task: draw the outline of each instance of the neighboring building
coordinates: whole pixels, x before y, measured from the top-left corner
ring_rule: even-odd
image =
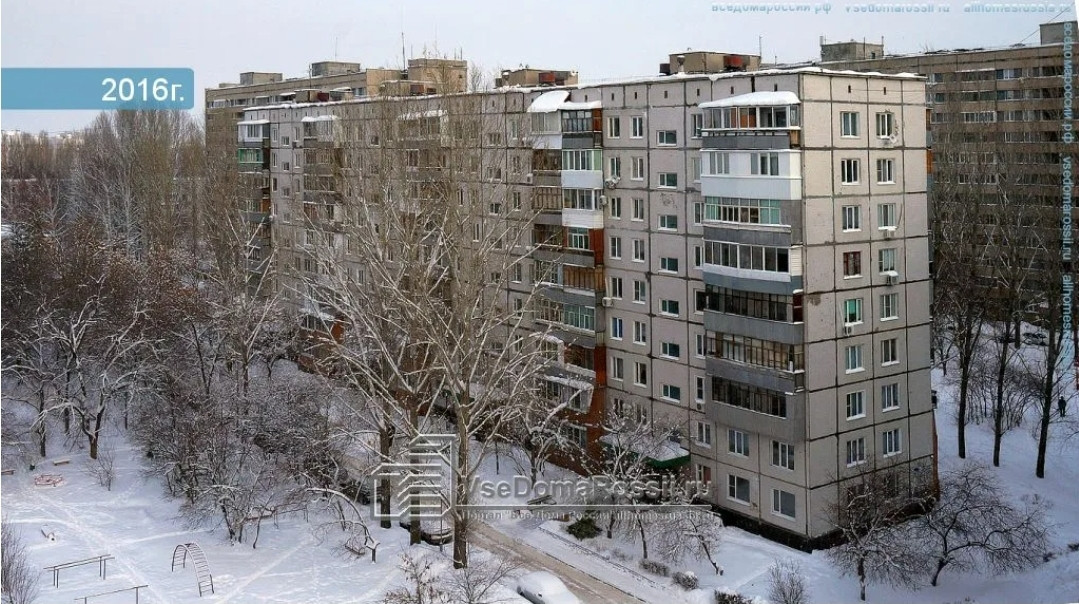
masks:
[[[467,62],[462,60],[420,58],[409,60],[407,70],[379,68],[362,69],[359,63],[328,61],[312,63],[307,77],[283,79],[281,73],[249,72],[240,74],[240,84],[220,84],[218,88],[206,89],[206,135],[208,147],[219,155],[235,157],[241,168],[237,185],[244,204],[245,218],[254,232],[246,246],[251,284],[254,289],[265,277],[270,266],[270,247],[272,239],[271,194],[277,190],[279,180],[292,180],[282,176],[270,176],[272,159],[271,140],[277,144],[292,137],[269,126],[269,120],[243,120],[248,108],[291,102],[328,102],[382,95],[407,96],[462,92],[466,90]],[[282,192],[292,190],[292,184],[281,183]]]
[[[566,71],[535,69],[526,67],[515,70],[503,70],[500,77],[495,79],[495,88],[507,86],[530,87],[547,86],[570,86],[578,83],[577,71]]]
[[[855,43],[822,44],[820,66],[832,69],[849,69],[891,73],[917,73],[928,77],[925,101],[929,118],[930,208],[938,196],[955,195],[958,188],[970,188],[970,197],[979,196],[988,201],[1003,195],[1015,202],[1050,208],[1053,236],[1062,205],[1061,158],[1068,144],[1063,142],[1065,119],[1065,53],[1075,53],[1077,49],[1063,47],[1065,28],[1070,27],[1073,39],[1079,34],[1079,26],[1073,21],[1041,24],[1039,44],[990,49],[954,49],[904,55],[885,55],[883,45]],[[1038,271],[1049,262],[1060,261],[1060,240],[1048,242],[1049,259],[1043,256],[1043,242],[1024,243],[1020,246],[1034,255],[1012,261],[1031,269],[1024,278],[1026,303],[1035,303],[1046,286]],[[992,203],[972,204],[970,211],[960,214],[963,221],[977,220],[991,234],[994,225],[1009,221]],[[984,286],[990,299],[1001,296],[999,275],[988,260],[984,272]],[[957,219],[940,212],[933,225],[935,231],[947,230],[947,221]],[[1021,309],[995,308],[998,319]],[[1013,233],[997,238],[1011,242],[1022,238]],[[1048,278],[1059,286],[1059,275]]]
[[[843,479],[873,463],[899,463],[913,482],[933,482],[935,474],[935,429],[930,395],[929,326],[930,283],[926,187],[925,81],[915,76],[846,73],[813,68],[697,75],[684,73],[593,85],[530,88],[508,87],[479,94],[485,111],[503,112],[505,131],[484,133],[483,147],[502,146],[506,163],[478,173],[476,183],[503,196],[490,211],[535,210],[525,268],[506,292],[511,302],[530,290],[533,278],[546,274],[535,314],[559,338],[559,371],[550,377],[552,395],[591,388],[591,400],[578,401],[565,416],[567,432],[598,456],[602,417],[611,409],[679,423],[683,456],[662,460],[714,484],[712,502],[731,519],[789,541],[808,544],[832,530],[825,512],[840,494]],[[296,296],[303,274],[317,271],[303,244],[348,220],[331,166],[336,148],[376,146],[362,122],[375,118],[383,100],[369,99],[334,103],[295,103],[245,109],[237,137],[243,147],[267,150],[257,165],[267,173],[281,286],[301,313],[326,313]],[[435,142],[446,126],[437,96],[396,105],[406,131],[424,132]]]

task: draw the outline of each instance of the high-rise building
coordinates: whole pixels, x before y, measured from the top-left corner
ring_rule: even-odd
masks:
[[[267,171],[279,281],[298,311],[332,316],[333,308],[315,308],[303,300],[303,278],[320,270],[304,245],[331,236],[349,262],[347,187],[332,167],[346,149],[376,148],[382,143],[367,125],[394,111],[401,131],[426,133],[405,162],[420,169],[438,160],[438,141],[453,135],[449,105],[470,98],[486,113],[504,116],[476,142],[477,149],[500,149],[493,164],[476,165],[472,183],[458,192],[463,200],[470,190],[492,192],[484,213],[528,213],[531,245],[506,250],[524,257],[523,269],[507,281],[506,298],[511,305],[542,280],[533,320],[557,338],[559,371],[552,373],[550,393],[587,390],[565,411],[565,432],[598,456],[603,416],[613,409],[680,425],[677,453],[656,461],[713,484],[710,500],[731,519],[792,542],[809,543],[833,530],[825,513],[841,494],[844,480],[872,465],[898,465],[913,484],[935,481],[935,431],[930,393],[930,293],[926,179],[925,81],[918,76],[828,71],[820,68],[691,74],[686,59],[679,73],[595,85],[511,87],[467,95],[302,103],[246,108],[237,134],[240,146],[265,150],[258,167]]]

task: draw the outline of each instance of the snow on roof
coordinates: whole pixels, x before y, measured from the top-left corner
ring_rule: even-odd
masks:
[[[795,93],[788,91],[759,91],[717,100],[700,103],[699,107],[703,109],[710,108],[756,106],[783,106],[800,104],[800,100]]]
[[[618,434],[608,434],[600,437],[600,441],[613,447],[625,446],[628,450],[634,453],[659,462],[675,460],[687,456],[689,452],[673,441],[665,440],[650,447],[644,446],[651,443],[635,440],[624,444]]]
[[[307,116],[302,118],[301,122],[306,123],[312,122],[331,121],[336,120],[338,116],[330,115],[324,115],[320,116]]]
[[[570,94],[568,90],[552,90],[542,94],[533,101],[527,110],[528,113],[546,113],[558,111],[568,98]]]
[[[406,113],[398,116],[398,119],[405,120],[412,120],[446,116],[446,111],[441,109],[436,109],[434,110]]]
[[[239,122],[238,125],[242,126],[247,125],[261,125],[270,123],[268,119],[259,119],[257,120],[247,120]]]
[[[591,101],[589,102],[567,102],[562,104],[558,109],[565,110],[583,110],[598,109],[602,106],[600,101]]]

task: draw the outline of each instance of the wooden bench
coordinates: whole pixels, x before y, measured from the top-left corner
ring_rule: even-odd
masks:
[[[526,505],[530,506],[543,505],[553,504],[554,502],[553,497],[549,494],[547,494],[542,496],[531,499],[526,502]]]
[[[53,466],[59,466],[66,465],[70,464],[71,460],[70,458],[62,458],[60,459],[56,459],[51,462]]]

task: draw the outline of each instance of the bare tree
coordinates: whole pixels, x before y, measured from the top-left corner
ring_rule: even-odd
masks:
[[[946,567],[966,572],[981,569],[1002,573],[1020,570],[1037,565],[1048,548],[1048,532],[1044,522],[1046,503],[1035,495],[1023,508],[1014,508],[1003,489],[986,467],[973,463],[968,463],[942,476],[940,495],[932,509],[908,525],[908,538],[923,545],[926,556],[934,562],[929,568],[931,585],[936,586],[941,573]]]
[[[997,337],[988,348],[988,354],[980,356],[972,369],[971,399],[974,404],[973,418],[976,422],[989,418],[994,438],[993,461],[994,466],[999,466],[1004,435],[1022,424],[1025,415],[1038,396],[1037,379],[1022,371],[1008,342]],[[1002,357],[1005,364],[1002,372],[1000,366]]]
[[[866,468],[845,483],[845,492],[841,492],[839,501],[829,507],[829,519],[839,533],[844,542],[828,551],[829,560],[844,574],[858,577],[861,600],[865,601],[867,584],[878,582],[896,586],[916,587],[918,577],[923,571],[924,561],[916,543],[906,537],[900,524],[923,499],[910,492],[909,484],[899,468],[882,468],[874,470],[867,462]]]
[[[39,590],[39,570],[29,564],[26,545],[19,534],[5,519],[0,525],[0,558],[2,562],[0,566],[0,590],[3,604],[31,604],[37,597]]]
[[[515,600],[515,596],[503,586],[504,582],[511,578],[511,574],[519,569],[519,565],[510,559],[489,556],[473,561],[468,567],[455,570],[444,576],[447,594],[446,601],[455,604],[498,604]]]
[[[776,562],[769,569],[769,600],[775,604],[809,604],[808,589],[805,578],[805,569],[793,559],[788,558]]]

